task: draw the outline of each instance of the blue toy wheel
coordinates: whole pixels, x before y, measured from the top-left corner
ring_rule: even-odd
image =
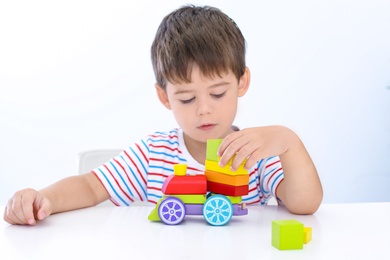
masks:
[[[220,226],[225,225],[230,221],[233,215],[233,206],[229,199],[222,195],[214,195],[208,198],[203,206],[203,215],[207,222],[212,225],[216,226]]]
[[[184,218],[186,213],[184,204],[180,199],[173,197],[167,197],[167,198],[163,200],[160,204],[158,208],[158,214],[162,222],[169,225],[175,225],[181,223]]]

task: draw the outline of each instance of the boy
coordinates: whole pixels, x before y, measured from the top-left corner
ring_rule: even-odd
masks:
[[[165,17],[159,27],[151,49],[153,66],[157,82],[155,86],[160,101],[168,109],[172,111],[180,128],[148,135],[132,145],[110,161],[89,173],[83,175],[68,177],[42,190],[26,189],[16,192],[5,207],[4,218],[8,223],[35,225],[37,220],[42,220],[52,214],[96,205],[108,199],[117,205],[128,205],[138,200],[155,204],[162,195],[161,189],[163,181],[173,173],[173,163],[187,163],[189,173],[203,174],[207,139],[224,138],[219,150],[220,162],[222,167],[235,155],[232,165],[233,171],[246,159],[245,167],[249,170],[250,176],[249,194],[242,199],[248,203],[266,203],[270,196],[274,196],[292,212],[298,214],[312,214],[317,210],[322,200],[322,187],[313,162],[298,136],[286,127],[278,126],[257,127],[240,130],[232,126],[236,114],[238,97],[244,96],[250,85],[250,72],[245,63],[245,40],[235,22],[219,10],[211,7],[184,6]]]

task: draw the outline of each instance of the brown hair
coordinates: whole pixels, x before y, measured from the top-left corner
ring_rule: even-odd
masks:
[[[188,5],[180,8],[167,15],[162,21],[158,29],[151,48],[151,55],[153,67],[157,83],[165,90],[167,81],[174,83],[181,82],[191,82],[191,69],[194,64],[198,65],[203,75],[211,77],[231,70],[239,80],[245,71],[245,40],[239,28],[233,20],[217,8],[206,6],[201,7],[199,6]]]

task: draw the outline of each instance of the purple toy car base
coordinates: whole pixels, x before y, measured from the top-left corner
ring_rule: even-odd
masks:
[[[232,215],[239,216],[248,215],[248,209],[244,207],[244,204],[232,204],[228,198],[222,195],[213,195],[208,198],[204,204],[186,204],[181,200],[173,196],[170,196],[163,199],[158,207],[158,215],[162,222],[169,225],[176,225],[181,223],[184,219],[185,215],[203,215],[206,221],[210,224],[216,226],[223,226],[230,222]]]

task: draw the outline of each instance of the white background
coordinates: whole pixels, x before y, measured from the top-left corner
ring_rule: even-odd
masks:
[[[155,81],[150,60],[150,46],[159,23],[165,15],[188,1],[84,1],[0,1],[0,204],[4,204],[14,191],[27,187],[41,188],[61,178],[77,173],[77,153],[90,149],[123,148],[137,138],[156,130],[167,130],[176,125],[172,115],[158,102],[153,85]],[[236,124],[242,128],[261,125],[278,124],[286,125],[297,132],[306,145],[318,169],[324,188],[326,202],[390,201],[390,2],[385,0],[349,1],[198,1],[197,3],[217,6],[236,21],[247,40],[247,64],[253,73],[250,91],[241,100]]]

